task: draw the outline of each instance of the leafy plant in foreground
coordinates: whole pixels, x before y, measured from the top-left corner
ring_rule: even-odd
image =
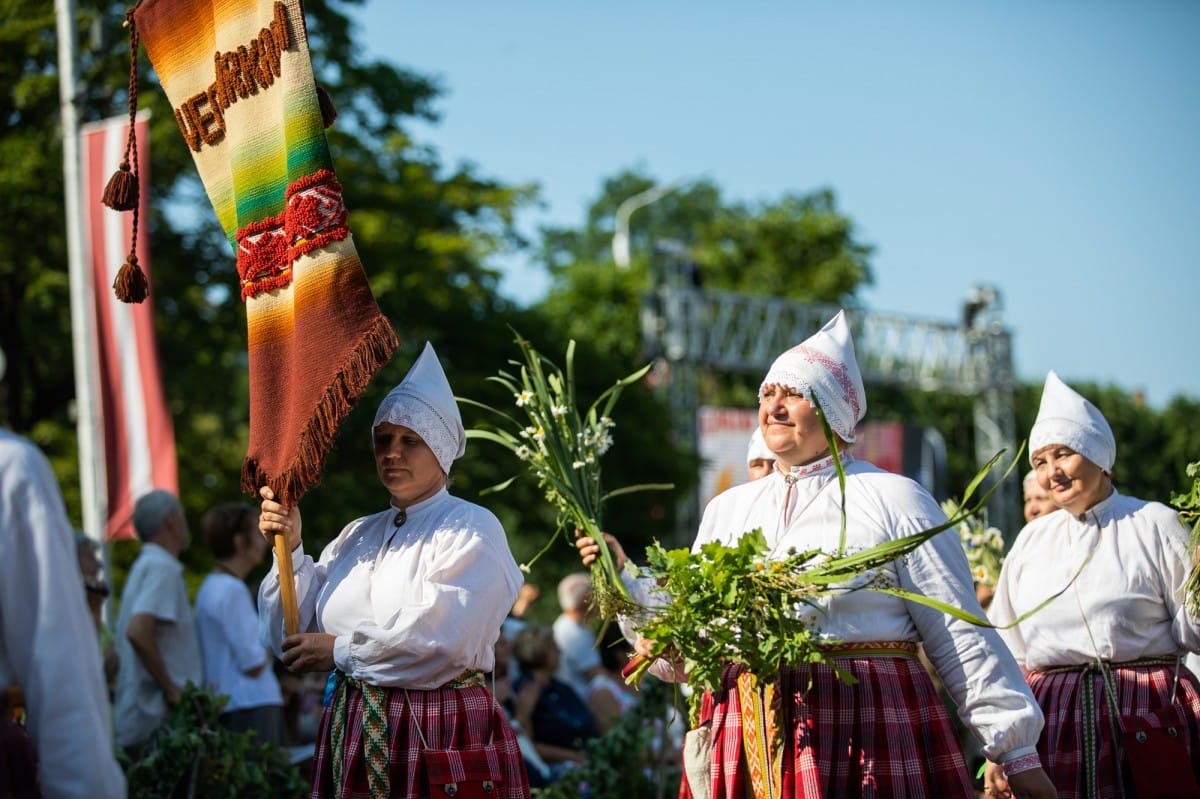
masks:
[[[122,754],[130,799],[162,799],[166,797],[187,797],[191,799],[238,799],[242,797],[260,797],[264,799],[298,799],[308,794],[310,786],[287,756],[286,751],[271,743],[259,743],[251,732],[234,732],[218,723],[218,717],[227,700],[190,684],[184,688],[180,702],[171,710],[166,723],[155,732],[142,748],[140,759],[131,762]]]

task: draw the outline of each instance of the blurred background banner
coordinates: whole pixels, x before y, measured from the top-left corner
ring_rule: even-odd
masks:
[[[123,115],[80,127],[85,270],[94,311],[89,339],[94,357],[91,373],[99,417],[98,443],[102,443],[104,468],[101,477],[106,485],[97,493],[104,503],[104,534],[107,539],[135,537],[130,518],[135,498],[156,487],[178,494],[177,465],[174,433],[164,394],[156,342],[153,314],[154,293],[142,304],[127,304],[115,299],[111,286],[132,245],[128,216],[105,208],[99,200],[111,173],[120,162],[128,133],[129,119]],[[149,114],[141,113],[136,120],[140,214],[148,220],[149,172]],[[141,267],[150,280],[151,266],[148,225],[141,225],[138,232],[137,250]]]
[[[856,432],[857,441],[852,450],[855,457],[866,460],[888,471],[910,477],[938,496],[944,496],[946,491],[946,457],[943,443],[936,430],[892,421],[874,421],[860,424]],[[699,498],[701,511],[713,497],[725,490],[747,480],[747,455],[751,435],[758,426],[758,411],[744,408],[705,406],[698,409],[698,446],[701,462]]]

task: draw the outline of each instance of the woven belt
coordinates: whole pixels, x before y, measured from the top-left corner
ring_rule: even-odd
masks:
[[[1115,687],[1111,682],[1110,674],[1113,669],[1159,666],[1179,666],[1180,656],[1154,656],[1119,662],[1099,661],[1035,670],[1042,674],[1078,673],[1085,678],[1091,673],[1101,676],[1110,710],[1110,721],[1112,738],[1115,748],[1120,739],[1119,710],[1115,700]],[[1095,701],[1093,679],[1084,679],[1081,686],[1082,698],[1082,720],[1081,741],[1084,752],[1084,774],[1087,796],[1097,796],[1098,777],[1096,768],[1099,752],[1099,742],[1096,738],[1095,728],[1098,721]],[[1120,762],[1118,758],[1118,776],[1120,772]]]
[[[1104,667],[1110,669],[1116,669],[1151,666],[1175,666],[1179,656],[1172,655],[1146,657],[1128,661],[1115,662],[1107,661],[1103,662]],[[1084,664],[1076,664],[1045,668],[1033,669],[1041,674],[1084,673],[1092,671],[1099,672],[1100,668],[1095,660]]]
[[[369,792],[372,799],[387,799],[390,795],[389,754],[388,743],[386,689],[348,676],[338,670],[331,713],[331,754],[335,796],[341,796],[345,777],[343,772],[345,739],[348,716],[348,693],[351,688],[359,690],[362,695],[363,711],[363,745]],[[439,689],[461,689],[486,685],[483,673],[477,670],[467,669],[456,677],[439,687]]]
[[[879,641],[877,642],[856,642],[832,644],[821,646],[820,651],[825,654],[837,658],[890,657],[900,657],[917,658],[918,648],[916,642],[906,641]]]

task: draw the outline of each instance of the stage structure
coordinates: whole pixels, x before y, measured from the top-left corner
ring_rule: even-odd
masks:
[[[658,384],[672,410],[679,446],[695,451],[697,443],[697,403],[700,371],[764,374],[776,355],[811,335],[836,313],[838,307],[702,288],[696,267],[679,246],[657,244],[654,256],[654,287],[643,299],[641,322],[644,346],[664,377]],[[1002,449],[1015,455],[1014,382],[1010,331],[1003,324],[1001,299],[995,287],[975,287],[963,305],[960,321],[950,322],[847,309],[863,381],[973,397],[976,461],[981,466]],[[1025,471],[1019,464],[1014,475],[1000,485],[988,506],[989,523],[1012,535],[1019,527],[1019,483]],[[696,496],[680,497],[677,513],[676,543],[689,543],[698,523],[700,508]]]

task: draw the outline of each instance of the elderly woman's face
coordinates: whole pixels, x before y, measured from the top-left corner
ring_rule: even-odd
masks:
[[[765,444],[776,456],[779,462],[785,467],[806,464],[828,453],[828,447],[817,411],[803,396],[786,387],[773,385],[763,388],[759,409],[759,420]]]
[[[1048,491],[1039,484],[1036,479],[1027,481],[1023,486],[1024,492],[1024,513],[1025,521],[1029,522],[1038,517],[1054,511],[1058,508]]]
[[[1040,449],[1033,455],[1032,464],[1036,472],[1038,482],[1050,495],[1056,505],[1077,516],[1111,494],[1111,484],[1107,476],[1100,467],[1082,455],[1065,445],[1051,444]]]
[[[397,506],[403,508],[432,496],[445,484],[445,474],[432,451],[420,436],[408,427],[382,422],[374,430],[374,450],[377,472],[382,483],[388,490]]]

